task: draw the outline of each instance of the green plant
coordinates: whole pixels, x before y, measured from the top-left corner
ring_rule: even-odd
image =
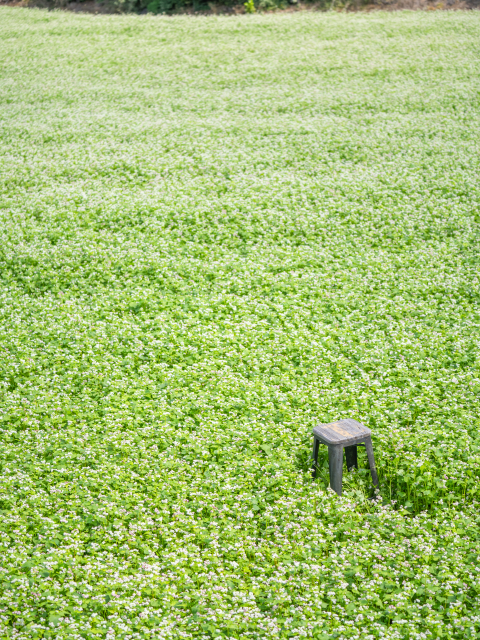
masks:
[[[306,13],[206,18],[78,15],[1,6],[0,15],[1,86],[0,213],[0,638],[105,639],[232,639],[465,640],[479,636],[480,351],[478,94],[480,17],[477,12]],[[312,426],[349,415],[371,426],[381,487],[373,494],[364,451],[359,451],[359,471],[345,473],[342,499],[328,489],[327,450],[322,446],[317,481],[309,474]],[[154,12],[177,10],[159,3]]]
[[[276,0],[260,0],[259,4],[258,5],[258,9],[261,11],[272,11],[281,7],[274,1]]]
[[[254,0],[246,0],[248,1],[244,3],[244,5],[246,13],[255,13],[256,9],[255,7]]]

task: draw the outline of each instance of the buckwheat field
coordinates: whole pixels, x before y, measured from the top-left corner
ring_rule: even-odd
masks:
[[[480,638],[480,283],[480,117],[480,12],[337,14],[305,13],[227,17],[92,16],[2,7],[0,11],[1,126],[0,185],[0,637],[30,640],[217,638],[422,639]],[[316,481],[309,473],[313,425],[348,416],[372,428],[381,492],[373,494],[364,452],[357,472],[345,473],[343,498],[329,490],[327,450],[322,446]]]

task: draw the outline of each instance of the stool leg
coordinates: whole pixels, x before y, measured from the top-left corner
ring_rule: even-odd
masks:
[[[354,467],[358,469],[357,445],[353,445],[345,447],[345,452],[347,468],[349,471]]]
[[[343,461],[343,445],[328,445],[329,459],[330,486],[340,497],[342,494]]]
[[[373,448],[371,437],[367,437],[365,440],[365,444],[368,460],[372,478],[373,484],[377,487],[379,483],[376,469],[375,464]]]
[[[320,443],[318,439],[314,437],[313,445],[312,460],[312,477],[316,479],[317,468],[319,445]]]

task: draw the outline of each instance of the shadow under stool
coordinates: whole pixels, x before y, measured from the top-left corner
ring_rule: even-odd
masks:
[[[370,429],[353,419],[344,419],[339,421],[326,424],[321,424],[315,427],[312,432],[314,437],[312,459],[313,459],[312,476],[316,477],[318,453],[320,443],[328,445],[330,486],[338,495],[342,495],[343,461],[343,448],[345,452],[348,471],[354,467],[358,468],[357,451],[358,446],[365,446],[372,478],[373,484],[378,487],[378,478],[376,470]]]

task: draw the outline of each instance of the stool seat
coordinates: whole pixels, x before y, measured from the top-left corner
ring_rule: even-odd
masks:
[[[348,470],[354,467],[358,467],[357,456],[357,447],[362,444],[365,446],[373,483],[378,487],[378,478],[376,470],[371,435],[371,430],[355,420],[347,418],[342,420],[326,424],[320,424],[313,428],[312,432],[314,437],[312,457],[312,477],[316,478],[319,444],[322,443],[328,446],[330,486],[338,495],[342,495],[343,459],[344,448]]]
[[[353,419],[344,419],[339,421],[326,424],[321,424],[313,428],[313,435],[317,438],[324,444],[329,445],[344,445],[342,446],[357,444],[364,441],[367,436],[371,436],[371,430],[360,423]]]

